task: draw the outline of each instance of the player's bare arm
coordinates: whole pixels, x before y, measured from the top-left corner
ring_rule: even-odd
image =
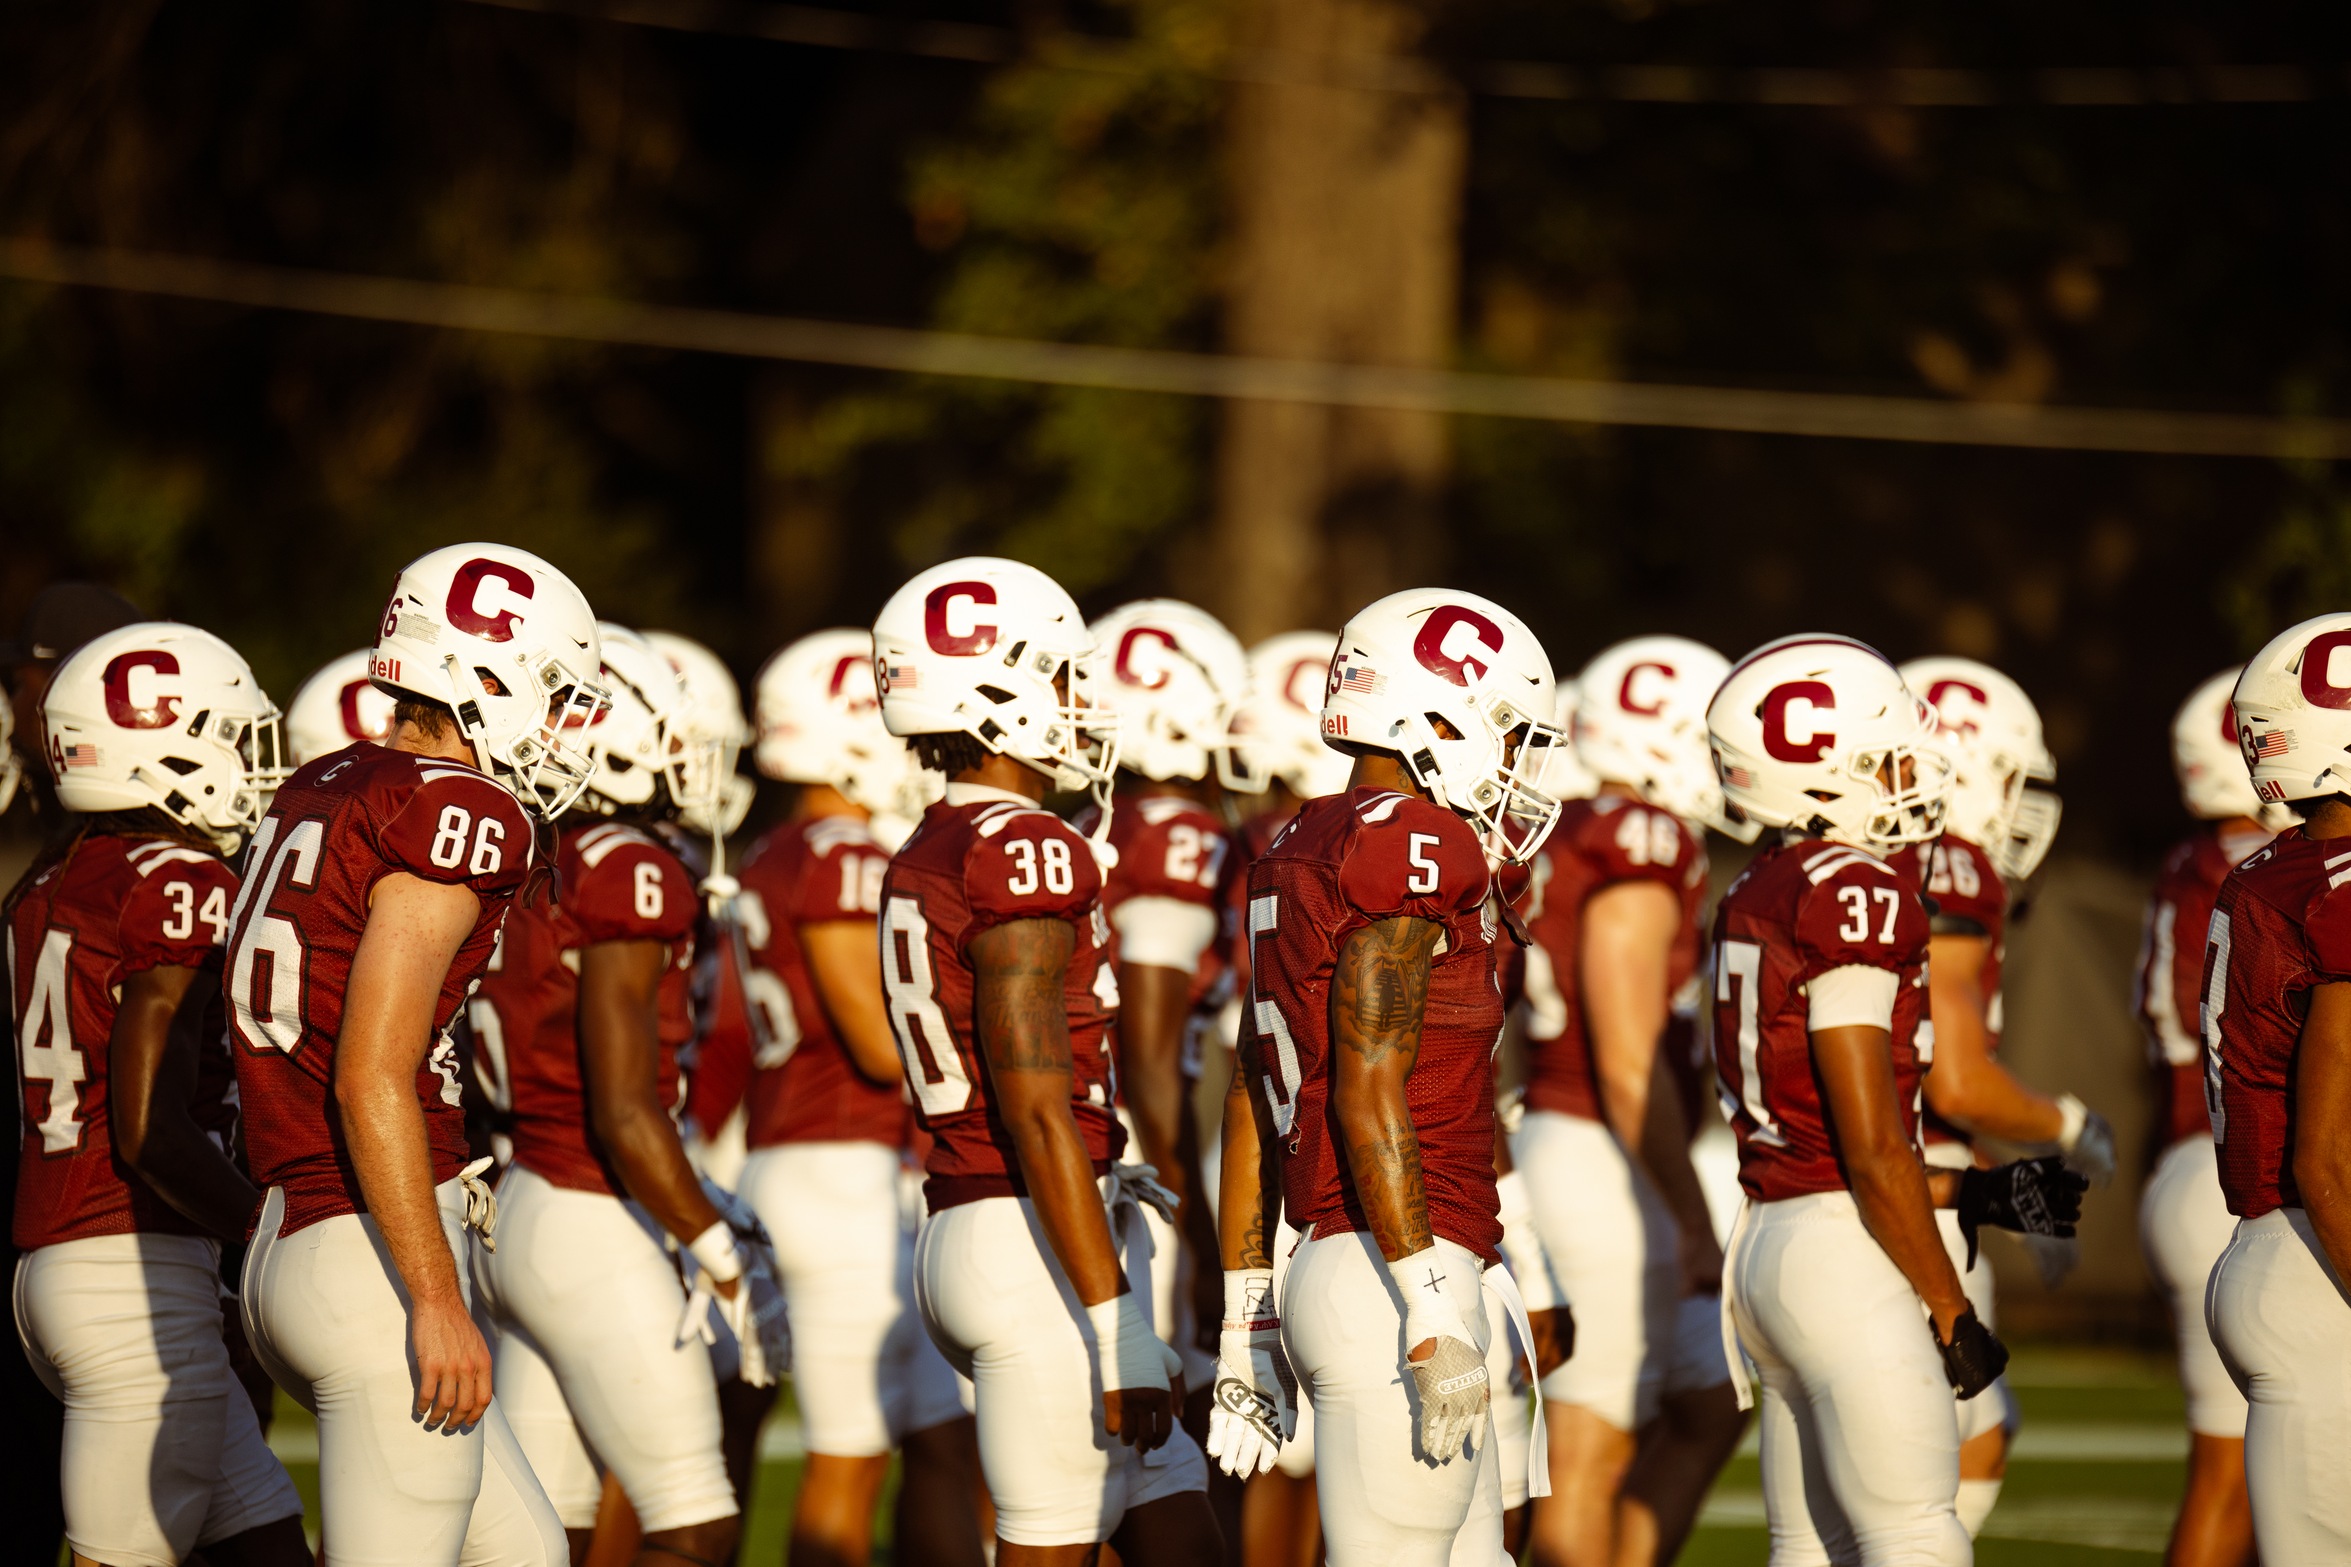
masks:
[[[688,1244],[722,1220],[688,1160],[659,1092],[658,986],[671,957],[666,944],[655,940],[626,940],[590,944],[580,954],[578,1023],[583,1075],[594,1133],[628,1191],[680,1244]],[[731,1300],[741,1281],[711,1279],[713,1291]]]
[[[1189,1197],[1189,1171],[1180,1153],[1185,1090],[1180,1058],[1184,1031],[1190,1009],[1191,974],[1164,965],[1121,962],[1118,969],[1120,1004],[1118,1043],[1124,1100],[1134,1122],[1142,1159],[1158,1169],[1160,1180],[1182,1199]]]
[[[2017,1142],[2046,1143],[2058,1141],[2066,1120],[2058,1101],[2023,1084],[1997,1060],[1988,1026],[1988,1003],[1981,980],[1992,942],[1986,936],[1939,932],[1929,939],[1930,1010],[1935,1024],[1935,1058],[1924,1084],[1926,1103],[1938,1115],[1968,1131]]]
[[[1685,1285],[1694,1291],[1718,1288],[1723,1258],[1689,1154],[1689,1139],[1679,1100],[1665,1076],[1658,1044],[1669,1019],[1670,953],[1682,919],[1679,899],[1664,883],[1640,880],[1615,883],[1596,892],[1587,902],[1580,937],[1579,982],[1598,1073],[1602,1107],[1611,1129],[1649,1174],[1681,1231]]]
[[[363,1195],[409,1298],[411,1343],[418,1383],[414,1411],[430,1429],[472,1425],[486,1412],[492,1392],[490,1352],[467,1309],[435,1196],[423,1112],[416,1093],[415,1076],[434,1043],[434,1005],[451,964],[479,918],[480,901],[470,889],[395,872],[377,883],[346,987],[343,1027],[336,1046],[334,1091],[344,1135]]]
[[[1254,1036],[1243,1036],[1224,1103],[1218,1226],[1220,1260],[1225,1271],[1272,1269],[1274,1262],[1272,1241],[1281,1206],[1279,1151],[1269,1109],[1253,1085],[1257,1082],[1257,1051]]]
[[[1089,1157],[1070,1106],[1073,1068],[1063,987],[1076,942],[1075,928],[1059,918],[1006,921],[973,939],[969,946],[975,974],[975,1024],[993,1095],[1046,1239],[1082,1306],[1096,1306],[1127,1292],[1129,1283],[1119,1263]],[[1167,1388],[1105,1389],[1105,1427],[1122,1441],[1149,1451],[1164,1443],[1173,1425],[1175,1401]]]
[[[1337,956],[1332,985],[1332,1099],[1356,1191],[1383,1257],[1390,1263],[1430,1247],[1434,1239],[1428,1218],[1418,1138],[1409,1117],[1404,1086],[1418,1057],[1432,959],[1443,928],[1434,921],[1399,915],[1362,928],[1344,940]],[[1411,1358],[1420,1359],[1434,1344],[1410,1345]]]
[[[218,1237],[240,1239],[260,1199],[257,1189],[195,1122],[189,1108],[197,1093],[195,1032],[174,1026],[182,1005],[203,970],[162,964],[125,980],[109,1041],[109,1079],[112,1086],[112,1130],[116,1152],[159,1197]]]
[[[803,953],[824,1010],[859,1072],[877,1083],[896,1084],[903,1072],[889,1021],[877,953],[875,920],[868,918],[803,923],[796,928]]]
[[[2310,993],[2310,1008],[2297,1049],[2293,1093],[2297,1131],[2291,1156],[2294,1180],[2306,1213],[2338,1277],[2351,1279],[2351,984],[2337,983],[2316,986]]]
[[[1950,1342],[1956,1322],[1970,1307],[1933,1217],[1934,1198],[1924,1166],[1905,1132],[1897,1101],[1889,1031],[1866,1024],[1817,1029],[1811,1033],[1812,1050],[1841,1163],[1865,1226],[1928,1307],[1939,1341]]]

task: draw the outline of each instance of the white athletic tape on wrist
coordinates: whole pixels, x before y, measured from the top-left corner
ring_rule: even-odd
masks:
[[[1458,1308],[1444,1292],[1447,1270],[1442,1254],[1432,1245],[1386,1265],[1405,1303],[1404,1344],[1407,1354],[1425,1340],[1448,1335],[1474,1345]]]
[[[1271,1268],[1227,1269],[1223,1273],[1224,1305],[1223,1327],[1254,1331],[1279,1325],[1273,1298],[1273,1277]]]
[[[687,1250],[714,1283],[729,1283],[740,1278],[743,1270],[732,1229],[722,1218],[704,1230],[689,1243]]]
[[[1104,1390],[1166,1388],[1170,1386],[1161,1353],[1163,1345],[1141,1312],[1139,1301],[1132,1291],[1123,1291],[1112,1299],[1084,1307],[1094,1338],[1095,1359]]]
[[[2062,1117],[2057,1143],[2064,1152],[2070,1154],[2075,1150],[2088,1121],[2089,1112],[2085,1103],[2075,1095],[2068,1093],[2059,1096],[2056,1102]]]

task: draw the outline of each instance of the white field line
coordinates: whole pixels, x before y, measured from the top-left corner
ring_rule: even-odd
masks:
[[[2160,1553],[2165,1548],[2175,1511],[2174,1504],[2160,1499],[2087,1496],[1999,1502],[1986,1524],[1982,1534],[1994,1538]],[[1719,1491],[1707,1501],[1699,1526],[1721,1528],[1762,1528],[1766,1522],[1764,1499],[1759,1491]]]
[[[2015,1460],[2025,1462],[2183,1462],[2190,1447],[2186,1427],[2114,1422],[2027,1422],[2019,1431],[2011,1454]],[[1751,1426],[1738,1449],[1742,1456],[1755,1457],[1759,1451],[1759,1435]]]

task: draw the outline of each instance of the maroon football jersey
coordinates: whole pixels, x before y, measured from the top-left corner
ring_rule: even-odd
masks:
[[[1227,884],[1227,921],[1233,935],[1228,954],[1235,993],[1246,998],[1251,994],[1251,949],[1247,934],[1248,881],[1252,869],[1296,816],[1267,810],[1242,822],[1235,847],[1237,860]]]
[[[2164,1147],[2211,1130],[2204,1094],[2204,1051],[2199,1037],[2203,949],[2218,891],[2234,865],[2266,843],[2270,835],[2257,829],[2222,836],[2218,824],[2207,823],[2171,851],[2160,868],[2147,908],[2134,985],[2134,1005],[2148,1039],[2151,1065],[2155,1072]]]
[[[1989,942],[1978,980],[1985,998],[1989,1045],[1996,1054],[2004,1024],[2001,991],[2009,898],[2006,884],[1982,850],[1966,840],[1947,834],[1935,841],[1922,883],[1920,873],[1925,846],[1909,846],[1889,857],[1889,863],[1914,886],[1923,886],[1931,911],[1931,930],[1935,933],[1982,934]],[[1971,1144],[1971,1136],[1928,1110],[1924,1113],[1923,1140],[1930,1144]]]
[[[1077,931],[1063,989],[1073,1063],[1072,1110],[1089,1157],[1100,1174],[1124,1149],[1125,1137],[1112,1109],[1117,1085],[1107,1042],[1107,1023],[1116,1010],[1115,976],[1104,959],[1108,927],[1101,908],[1101,876],[1088,841],[1055,815],[1027,802],[992,798],[956,805],[934,803],[890,862],[884,879],[881,936],[883,979],[894,1031],[921,1125],[933,1140],[926,1158],[926,1197],[932,1211],[986,1197],[1026,1194],[1017,1158],[994,1104],[974,1018],[975,978],[968,943],[994,926],[1025,919],[1061,919]]]
[[[1504,1016],[1495,969],[1491,878],[1476,834],[1459,816],[1426,800],[1367,787],[1309,801],[1250,873],[1249,927],[1254,987],[1242,1029],[1256,1036],[1261,1086],[1283,1145],[1284,1210],[1293,1226],[1326,1234],[1367,1229],[1331,1098],[1331,1000],[1336,961],[1345,939],[1362,928],[1399,915],[1433,921],[1444,927],[1430,974],[1418,1057],[1406,1084],[1407,1107],[1417,1139],[1432,1232],[1495,1261],[1501,1236],[1494,1166],[1494,1055]]]
[[[603,1154],[590,1123],[577,1025],[580,955],[585,948],[609,942],[652,941],[669,949],[655,998],[660,1102],[674,1110],[680,1105],[678,1052],[693,1034],[689,994],[699,898],[692,876],[669,848],[644,829],[611,821],[566,827],[558,851],[560,904],[516,907],[509,916],[494,966],[484,975],[472,1015],[494,1014],[506,1061],[514,1160],[558,1187],[626,1196],[625,1189]]]
[[[1915,1138],[1922,1078],[1932,1051],[1919,1026],[1926,1012],[1927,915],[1907,874],[1862,850],[1817,839],[1770,847],[1756,857],[1723,897],[1714,919],[1716,1068],[1725,1109],[1739,1140],[1741,1186],[1753,1200],[1766,1201],[1846,1189],[1810,1049],[1808,982],[1836,968],[1866,966],[1891,970],[1898,978],[1891,1032],[1892,1067],[1905,1133]]]
[[[331,1088],[347,983],[377,882],[396,872],[472,890],[481,902],[476,924],[451,963],[432,1012],[436,1043],[416,1075],[436,1184],[454,1178],[467,1153],[457,1050],[447,1028],[489,959],[506,911],[531,868],[534,846],[531,823],[510,791],[470,766],[360,742],[305,764],[280,788],[253,844],[232,917],[224,982],[249,1157],[257,1184],[286,1188],[285,1234],[335,1215],[366,1211]]]
[[[2292,1170],[2295,1128],[2291,1086],[2296,1053],[2312,987],[2351,981],[2351,896],[2335,895],[2351,878],[2351,840],[2311,840],[2295,826],[2230,873],[2221,886],[2206,938],[2201,1011],[2207,1109],[2218,1150],[2219,1176],[2232,1213],[2252,1219],[2279,1207],[2301,1205]]]
[[[22,1132],[13,1221],[14,1242],[20,1250],[93,1236],[134,1232],[191,1235],[206,1233],[154,1193],[114,1153],[110,1127],[110,1039],[123,983],[159,966],[201,969],[182,1011],[204,1012],[218,994],[219,966],[237,883],[233,871],[213,852],[170,839],[93,834],[33,880],[18,900],[7,925],[7,955],[19,1066]],[[229,1061],[216,1031],[202,1034],[194,1119],[226,1141],[235,1121]]]
[[[1120,962],[1117,910],[1132,897],[1158,897],[1205,907],[1218,918],[1217,932],[1195,966],[1189,993],[1192,1004],[1178,1065],[1186,1079],[1197,1079],[1202,1069],[1205,1042],[1213,1031],[1215,1015],[1234,992],[1229,953],[1240,927],[1235,892],[1241,877],[1236,833],[1201,803],[1179,796],[1146,794],[1117,800],[1108,837],[1116,859],[1105,875],[1103,905],[1111,924],[1110,962]],[[1091,811],[1078,817],[1079,830],[1091,830]]]
[[[758,842],[739,871],[743,892],[737,911],[750,965],[746,986],[753,1020],[755,1070],[748,1097],[748,1142],[753,1148],[803,1141],[863,1141],[903,1147],[910,1125],[903,1081],[872,1082],[859,1071],[823,1006],[796,930],[803,925],[842,921],[874,922],[890,857],[859,818],[833,816],[785,823]]]
[[[1707,887],[1708,865],[1702,836],[1674,816],[1621,794],[1569,801],[1533,867],[1532,886],[1526,902],[1528,932],[1533,939],[1525,961],[1526,1030],[1529,1053],[1528,1107],[1603,1121],[1598,1080],[1580,997],[1580,946],[1585,902],[1604,888],[1627,881],[1652,880],[1676,894],[1681,915],[1669,957],[1668,994],[1685,985],[1697,969],[1700,914]]]

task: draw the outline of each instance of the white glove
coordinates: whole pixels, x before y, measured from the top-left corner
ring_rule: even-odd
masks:
[[[1533,1219],[1530,1194],[1522,1174],[1516,1169],[1497,1178],[1505,1259],[1530,1316],[1567,1304],[1565,1291],[1554,1270]]]
[[[2073,1094],[2064,1094],[2057,1101],[2064,1119],[2057,1142],[2069,1165],[2101,1186],[2111,1180],[2118,1163],[2114,1133],[2106,1119]]]
[[[1271,1269],[1227,1270],[1224,1275],[1225,1306],[1206,1449],[1228,1475],[1244,1480],[1273,1466],[1284,1443],[1295,1434],[1298,1417],[1297,1381],[1281,1341],[1280,1322],[1274,1307]]]
[[[1167,1224],[1175,1224],[1179,1198],[1158,1180],[1156,1167],[1147,1163],[1115,1163],[1109,1171],[1110,1186],[1106,1198],[1106,1208],[1114,1212],[1123,1206],[1152,1208]]]
[[[1446,1271],[1442,1257],[1433,1246],[1387,1264],[1405,1303],[1403,1338],[1405,1369],[1414,1380],[1420,1397],[1420,1436],[1425,1455],[1439,1463],[1449,1462],[1486,1419],[1490,1395],[1489,1373],[1457,1306],[1444,1294]],[[1413,1361],[1411,1354],[1420,1344],[1434,1340],[1434,1352],[1424,1360]]]
[[[1101,1389],[1105,1392],[1124,1390],[1173,1390],[1181,1369],[1181,1356],[1157,1336],[1143,1314],[1131,1289],[1085,1309]]]
[[[677,1335],[680,1344],[690,1335],[715,1344],[712,1311],[736,1339],[739,1355],[738,1377],[751,1386],[771,1386],[791,1365],[791,1339],[783,1298],[775,1274],[772,1245],[763,1226],[742,1199],[705,1180],[703,1187],[722,1216],[683,1249],[683,1262],[690,1287]],[[739,1285],[731,1297],[721,1296],[713,1286],[730,1282]]]

